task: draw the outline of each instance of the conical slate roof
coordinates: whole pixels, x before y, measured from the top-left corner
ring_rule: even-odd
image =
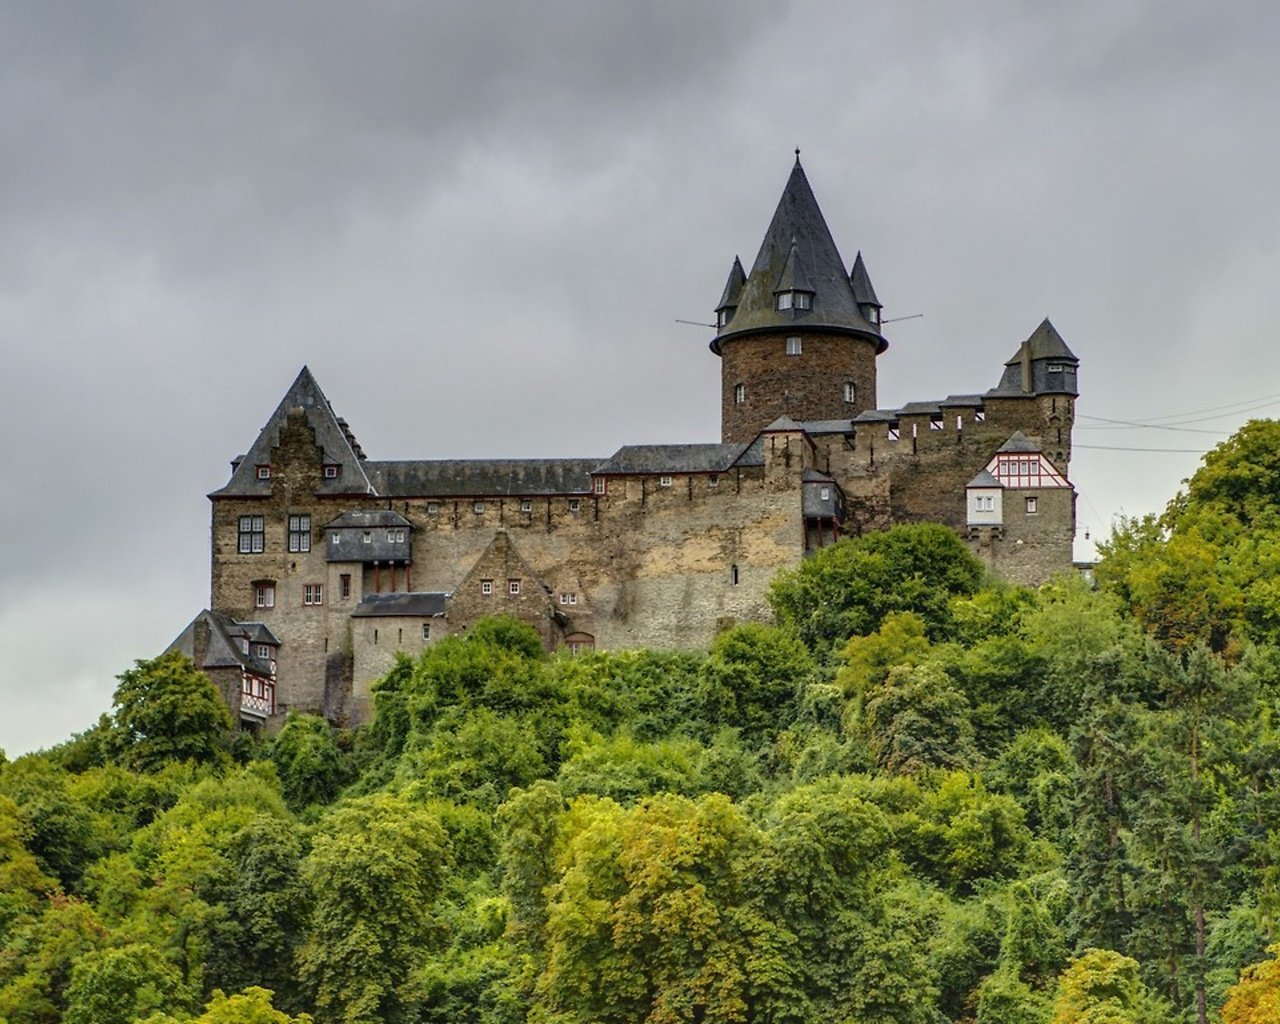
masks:
[[[322,449],[322,463],[339,467],[337,478],[317,478],[315,490],[316,494],[364,494],[373,492],[353,438],[337,416],[308,368],[304,366],[245,456],[240,460],[227,484],[209,496],[269,496],[272,492],[272,480],[257,478],[257,467],[271,464],[271,450],[279,444],[280,435],[292,411],[301,410],[315,435],[316,444]]]
[[[739,258],[735,257],[719,303],[716,308],[717,312],[729,308],[737,307],[743,286],[746,282],[746,275]]]
[[[857,251],[850,278],[855,300],[860,306],[867,305],[878,307],[882,306],[877,297],[865,265],[861,251]]]
[[[1078,358],[1074,355],[1050,320],[1046,317],[1027,340],[1032,360],[1046,359],[1079,362]],[[1021,346],[1007,362],[1006,365],[1013,365],[1021,363],[1022,351]]]
[[[742,334],[791,329],[828,330],[867,337],[875,341],[879,352],[888,347],[876,326],[869,322],[859,309],[851,280],[797,156],[795,164],[751,270],[741,290],[736,313],[710,344],[718,355],[724,340]],[[775,307],[775,292],[794,287],[796,267],[803,268],[803,279],[813,293],[812,309],[778,311]]]

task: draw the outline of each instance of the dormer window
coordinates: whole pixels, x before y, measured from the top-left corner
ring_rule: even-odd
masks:
[[[717,311],[717,327],[722,328],[726,327],[731,319],[735,311],[735,307],[723,307]]]
[[[867,305],[862,307],[866,318],[873,326],[881,326],[881,311],[880,307],[872,305]]]
[[[812,308],[812,292],[797,290],[789,290],[776,293],[775,303],[777,311],[797,310],[806,311]]]
[[[260,465],[256,467],[256,477],[260,480],[267,480],[271,479],[271,465]]]
[[[323,478],[329,480],[334,480],[339,478],[340,472],[340,466],[335,464],[328,464],[323,466]]]

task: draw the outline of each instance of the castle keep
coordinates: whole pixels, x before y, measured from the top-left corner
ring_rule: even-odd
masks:
[[[508,613],[536,628],[548,648],[703,647],[728,623],[769,619],[765,591],[774,574],[838,538],[924,520],[949,525],[1002,577],[1031,585],[1071,566],[1075,494],[1068,477],[1078,361],[1047,319],[1019,345],[992,389],[884,409],[877,406],[876,361],[887,350],[879,301],[861,254],[844,264],[798,159],[750,271],[735,259],[719,302],[711,350],[721,361],[722,436],[719,443],[626,446],[609,456],[531,460],[375,461],[368,456],[304,367],[247,453],[233,461],[230,481],[212,493],[211,605],[173,643],[209,672],[245,725],[256,725],[293,708],[355,723],[369,715],[369,683],[392,665],[396,651],[414,652],[489,615]]]

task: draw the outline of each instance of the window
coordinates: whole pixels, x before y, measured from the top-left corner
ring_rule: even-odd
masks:
[[[323,467],[323,475],[324,479],[338,479],[340,472],[340,466],[335,464],[328,464]]]
[[[781,292],[776,297],[776,309],[780,311],[790,310],[792,308],[794,292]]]
[[[664,475],[659,477],[659,483],[661,487],[672,487],[672,477],[668,475]]]
[[[476,514],[483,514],[485,510],[485,503],[482,501],[473,501],[473,512]]]
[[[341,544],[342,536],[339,532],[334,532],[329,537],[331,545],[337,546]]]
[[[731,567],[730,578],[731,576],[731,585],[735,586],[739,584],[740,578],[739,568],[737,564],[733,564]]]
[[[304,553],[311,551],[311,517],[307,515],[291,515],[288,519],[288,551],[292,553]]]
[[[843,398],[845,403],[853,404],[856,399],[856,385],[852,382],[845,382],[843,385]]]
[[[240,516],[239,521],[238,546],[239,553],[261,553],[264,549],[265,530],[263,516]]]
[[[798,291],[794,290],[777,293],[775,306],[778,311],[797,310],[810,310],[812,303],[812,293],[805,291]]]
[[[830,487],[821,487],[820,490],[820,500],[825,501],[830,500]]]
[[[255,607],[261,609],[273,608],[275,603],[275,587],[273,582],[269,581],[263,581],[254,584]]]
[[[734,386],[734,400],[735,404],[744,404],[746,395],[745,390],[745,384],[739,383]]]
[[[570,499],[568,504],[569,512],[577,514],[580,510],[580,499]]]
[[[974,411],[974,422],[979,423],[985,422],[985,411],[981,410]]]
[[[560,605],[576,605],[577,601],[577,594],[572,592],[561,592],[559,596]]]
[[[529,513],[532,509],[532,501],[527,499],[520,502],[520,511],[523,513]]]
[[[977,495],[975,498],[975,511],[994,511],[994,496],[990,495]]]
[[[1062,373],[1064,370],[1064,366],[1059,364],[1052,364],[1048,366],[1048,372],[1052,374],[1055,373]]]
[[[941,415],[931,416],[929,424],[930,430],[941,431],[945,425]]]
[[[260,465],[256,467],[256,475],[258,480],[269,480],[272,474],[270,465]]]
[[[518,579],[508,579],[508,591],[510,595],[519,595],[521,591],[521,581]]]
[[[794,292],[795,298],[794,305],[797,310],[807,310],[811,308],[812,294],[805,292]]]
[[[802,339],[799,337],[787,337],[785,344],[785,353],[789,356],[798,356],[802,354]]]
[[[717,474],[710,474],[708,477],[708,486],[712,488],[717,487],[719,478]]]
[[[490,578],[482,581],[480,587],[482,595],[487,596],[493,594],[493,582]]]
[[[439,513],[439,502],[428,502],[426,505],[426,511],[427,515],[434,516]]]
[[[897,422],[890,424],[887,430],[887,440],[895,442],[899,440],[900,434],[899,424]]]
[[[726,327],[732,314],[731,308],[723,308],[717,311],[717,327],[720,328]]]
[[[304,605],[319,605],[323,604],[323,585],[316,583],[304,585]]]
[[[350,598],[351,594],[351,574],[340,574],[340,592],[341,598],[345,600]]]
[[[1038,513],[1038,497],[1027,497],[1025,500],[1026,513],[1029,515]]]
[[[265,644],[257,644],[254,648],[254,653],[255,657],[266,660],[270,660],[272,651],[270,646]]]
[[[372,531],[363,531],[363,543],[368,544],[372,543]]]
[[[430,638],[430,623],[422,623],[422,640],[427,642]]]
[[[406,531],[402,528],[397,529],[389,529],[387,532],[387,542],[395,544],[404,543],[406,538]]]
[[[606,493],[606,478],[602,477],[596,477],[593,482],[594,493],[598,495],[602,495]]]

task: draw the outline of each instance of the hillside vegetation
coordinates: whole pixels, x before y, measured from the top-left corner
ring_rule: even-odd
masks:
[[[60,747],[0,766],[0,1020],[11,1023],[464,1024],[809,1024],[1164,1024],[1171,1021],[1276,1024],[1280,1007],[1280,425],[1254,422],[1209,456],[1163,517],[1123,523],[1106,545],[1095,591],[1067,577],[1034,592],[993,584],[948,529],[909,526],[830,547],[774,582],[777,625],[736,625],[703,653],[637,651],[546,657],[530,629],[494,619],[399,664],[374,686],[375,721],[353,734],[299,715],[263,744],[228,733],[229,717],[202,675],[177,656],[141,662],[121,676],[113,714]]]

